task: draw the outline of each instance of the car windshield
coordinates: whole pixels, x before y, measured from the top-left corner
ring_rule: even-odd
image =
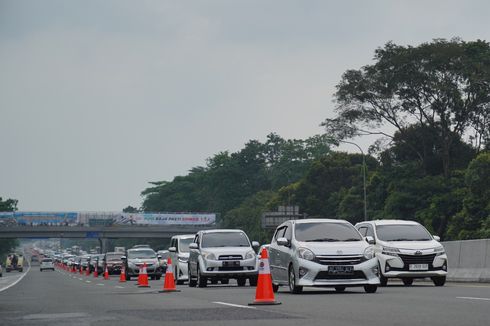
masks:
[[[346,223],[324,222],[313,222],[311,223],[298,223],[295,227],[295,236],[297,241],[312,242],[326,242],[361,241],[362,239],[360,235],[354,227]]]
[[[107,254],[107,261],[120,261],[122,256],[124,255],[120,254]]]
[[[379,239],[385,241],[427,241],[432,240],[431,236],[428,232],[423,226],[418,224],[414,225],[398,225],[394,224],[392,225],[378,225],[376,231]]]
[[[193,242],[193,238],[181,238],[179,242],[179,251],[182,252],[189,252],[189,244]]]
[[[52,259],[43,259],[42,262],[45,263],[51,263],[52,261]]]
[[[156,258],[156,254],[153,250],[149,249],[145,249],[147,250],[134,250],[128,251],[128,259],[136,259],[140,258],[141,259],[152,258]]]
[[[205,233],[202,238],[201,246],[202,248],[217,247],[249,247],[250,245],[249,241],[246,235],[242,232],[217,232],[215,233]]]

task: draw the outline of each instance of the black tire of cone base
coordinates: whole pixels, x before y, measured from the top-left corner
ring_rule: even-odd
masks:
[[[437,276],[435,277],[431,277],[431,279],[433,282],[435,286],[444,286],[444,285],[446,281],[446,276]]]
[[[405,286],[411,286],[413,283],[413,278],[403,278],[402,281]]]
[[[293,267],[291,264],[289,268],[289,274],[288,272],[289,278],[288,282],[289,286],[289,289],[291,293],[296,294],[302,293],[303,289],[303,287],[301,286],[297,286],[296,283],[296,278]]]
[[[375,293],[377,289],[377,285],[365,285],[364,288],[366,293]]]
[[[246,278],[238,278],[237,281],[238,286],[245,286],[246,282]]]
[[[336,286],[335,288],[336,292],[339,292],[340,293],[345,291],[346,287],[344,286]]]
[[[197,281],[198,287],[202,288],[207,286],[207,279],[201,275],[200,269],[198,264],[197,269]]]
[[[279,289],[279,285],[274,283],[272,283],[272,288],[274,293],[277,293]]]

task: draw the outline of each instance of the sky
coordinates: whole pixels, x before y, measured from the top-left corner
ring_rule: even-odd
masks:
[[[323,132],[320,124],[324,119],[335,116],[333,94],[343,72],[373,63],[374,50],[390,41],[404,45],[417,45],[434,39],[459,37],[467,41],[479,39],[490,40],[490,2],[453,0],[291,1],[284,0],[236,1],[229,0],[215,1],[130,1],[0,0],[0,197],[19,199],[19,210],[39,210],[118,211],[129,205],[140,207],[142,200],[140,194],[152,181],[171,180],[176,176],[186,174],[192,167],[206,165],[206,159],[221,151],[239,151],[249,139],[265,140],[267,134],[274,132],[285,138],[303,139]],[[374,139],[356,139],[357,143],[366,150]],[[346,145],[340,149],[355,152],[356,148]]]

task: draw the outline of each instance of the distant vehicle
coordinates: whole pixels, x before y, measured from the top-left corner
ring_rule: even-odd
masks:
[[[126,255],[121,257],[125,265],[126,275],[126,279],[128,280],[139,275],[140,270],[143,266],[145,262],[146,264],[148,277],[159,280],[162,275],[162,268],[158,259],[156,252],[152,249],[147,246],[136,246],[126,251]]]
[[[435,286],[444,286],[446,279],[448,262],[448,258],[443,247],[439,242],[440,237],[431,235],[424,226],[414,221],[398,220],[376,220],[356,224],[356,227],[363,236],[369,236],[374,238],[375,242],[374,249],[379,262],[381,286],[386,286],[389,278],[400,278],[403,282],[405,286],[410,286],[415,278],[421,278],[430,277]]]
[[[242,230],[223,229],[221,230],[211,230],[199,231],[195,236],[193,241],[189,246],[190,251],[188,264],[189,284],[190,287],[206,287],[209,279],[212,283],[216,283],[220,280],[222,284],[228,284],[230,279],[236,279],[239,286],[245,286],[247,278],[252,286],[257,285],[258,267],[258,262],[256,258],[256,254],[252,247],[259,247],[259,244],[255,241],[251,244],[249,238]]]
[[[174,277],[177,283],[178,284],[182,284],[188,280],[188,271],[189,249],[189,245],[193,242],[195,235],[178,235],[171,238],[169,250],[173,268]]]
[[[121,253],[123,253],[124,254],[126,249],[124,248],[126,247],[114,247],[114,252]]]
[[[50,258],[45,258],[41,260],[40,265],[40,270],[41,272],[44,270],[50,270],[54,271],[55,270],[53,260]]]
[[[104,264],[103,268],[104,272],[106,267],[107,267],[108,273],[111,275],[116,274],[120,274],[123,264],[123,263],[121,259],[124,255],[124,253],[114,252],[107,252],[104,256],[103,260]]]
[[[131,248],[133,249],[144,248],[150,248],[150,246],[148,245],[143,244],[141,245],[135,245]]]
[[[79,267],[81,266],[83,270],[86,270],[88,267],[88,265],[91,255],[85,255],[81,257],[79,263]]]
[[[287,285],[291,293],[301,293],[304,286],[317,287],[333,287],[338,292],[343,292],[347,287],[362,286],[367,293],[375,293],[380,282],[378,275],[378,261],[374,255],[374,249],[359,233],[352,224],[343,220],[323,219],[289,220],[277,227],[269,248],[269,260],[274,292],[282,285]]]
[[[103,273],[104,261],[103,263],[104,255],[105,254],[94,254],[96,255],[91,255],[89,260],[88,263],[89,268],[91,273],[95,271],[96,267],[97,269],[97,273]]]
[[[33,255],[32,257],[31,255],[31,262],[39,262],[39,257],[37,255]]]
[[[19,253],[9,253],[6,260],[6,264],[5,268],[7,272],[13,271],[17,271],[22,272],[23,270],[24,258],[23,254]]]

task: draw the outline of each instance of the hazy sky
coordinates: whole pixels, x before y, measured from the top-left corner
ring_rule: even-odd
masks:
[[[490,39],[490,1],[415,1],[377,0],[341,1],[232,1],[134,1],[0,0],[0,197],[18,199],[20,210],[120,210],[127,205],[140,206],[140,194],[149,181],[172,180],[174,176],[186,174],[191,167],[205,164],[205,159],[222,150],[238,151],[249,139],[264,140],[268,133],[275,132],[286,138],[304,138],[323,132],[319,125],[325,118],[333,116],[332,94],[344,70],[372,63],[373,50],[391,40],[396,43],[414,45],[436,38]],[[365,149],[369,141],[359,140]]]

